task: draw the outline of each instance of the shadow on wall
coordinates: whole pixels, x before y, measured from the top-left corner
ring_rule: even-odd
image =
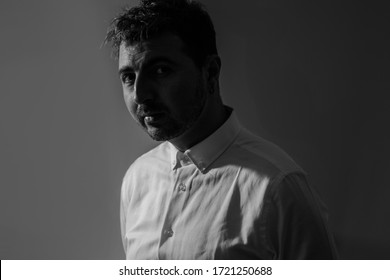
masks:
[[[366,259],[373,260],[386,260],[390,259],[390,248],[389,244],[385,243],[380,239],[371,238],[359,239],[352,237],[354,236],[337,237],[336,235],[336,243],[338,247],[339,255],[341,259],[362,260]]]
[[[228,1],[221,4],[211,1],[204,1],[216,24],[218,43],[222,59],[222,93],[227,104],[233,104],[243,124],[255,132],[273,141],[285,149],[309,173],[309,179],[321,194],[329,209],[331,222],[342,259],[390,259],[390,212],[388,178],[390,171],[390,129],[390,94],[390,45],[388,7],[375,5],[368,7],[355,2],[350,5],[347,1],[338,1],[336,6],[330,2],[316,1],[245,1],[239,3]]]

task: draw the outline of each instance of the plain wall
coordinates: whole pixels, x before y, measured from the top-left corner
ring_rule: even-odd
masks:
[[[0,171],[0,259],[124,259],[119,226],[119,195],[122,176],[133,160],[157,144],[149,139],[133,122],[123,103],[116,61],[110,57],[110,50],[101,46],[109,22],[123,4],[137,1],[48,1],[7,1],[0,2]],[[254,132],[274,142],[286,150],[308,173],[310,182],[321,194],[329,209],[331,225],[338,243],[341,259],[390,259],[390,190],[387,177],[390,173],[390,109],[389,26],[388,8],[378,3],[311,1],[204,1],[215,23],[219,49],[222,60],[221,89],[226,104],[234,107],[242,124]]]

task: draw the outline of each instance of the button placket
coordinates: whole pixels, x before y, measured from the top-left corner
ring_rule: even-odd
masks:
[[[186,177],[183,173],[183,168],[179,168],[174,170],[172,174],[173,178],[172,178],[176,185],[173,190],[168,206],[165,216],[164,222],[163,226],[161,230],[161,237],[159,246],[161,251],[159,253],[163,254],[166,246],[170,246],[164,242],[168,242],[169,245],[169,240],[173,238],[175,233],[173,230],[175,227],[183,207],[184,202],[185,198],[182,194],[183,186],[181,185],[182,179]],[[175,163],[179,164],[178,161]]]
[[[175,169],[172,173],[172,179],[175,185],[173,187],[172,192],[169,203],[166,210],[164,222],[161,229],[159,247],[159,257],[164,258],[169,251],[172,250],[173,243],[177,240],[181,240],[182,231],[180,229],[183,222],[182,219],[183,211],[188,200],[190,194],[191,184],[191,178],[193,174],[195,166],[181,166],[181,160],[179,157],[177,161],[177,166],[184,167]]]

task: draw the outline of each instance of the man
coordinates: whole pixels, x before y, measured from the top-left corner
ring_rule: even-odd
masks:
[[[128,170],[123,181],[121,196],[121,226],[123,243],[127,259],[333,259],[335,255],[332,239],[328,231],[322,205],[307,184],[304,172],[288,155],[275,145],[250,133],[240,125],[233,110],[223,104],[219,91],[219,77],[221,62],[217,52],[214,27],[209,16],[198,2],[185,0],[143,0],[139,6],[126,10],[113,21],[105,40],[111,42],[119,58],[119,73],[123,88],[125,102],[132,117],[153,139],[164,142],[135,161]]]

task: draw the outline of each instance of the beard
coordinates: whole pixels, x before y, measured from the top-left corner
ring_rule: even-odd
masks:
[[[152,139],[156,141],[165,141],[170,140],[179,136],[192,127],[197,121],[202,113],[205,106],[207,92],[206,94],[205,87],[199,81],[195,90],[195,94],[193,100],[189,101],[190,106],[180,116],[173,118],[170,114],[166,114],[163,124],[154,126],[146,124],[144,118],[140,117],[145,115],[145,112],[158,112],[162,111],[165,112],[169,112],[163,104],[158,104],[154,103],[142,105],[140,105],[137,111],[138,121],[139,123]]]

